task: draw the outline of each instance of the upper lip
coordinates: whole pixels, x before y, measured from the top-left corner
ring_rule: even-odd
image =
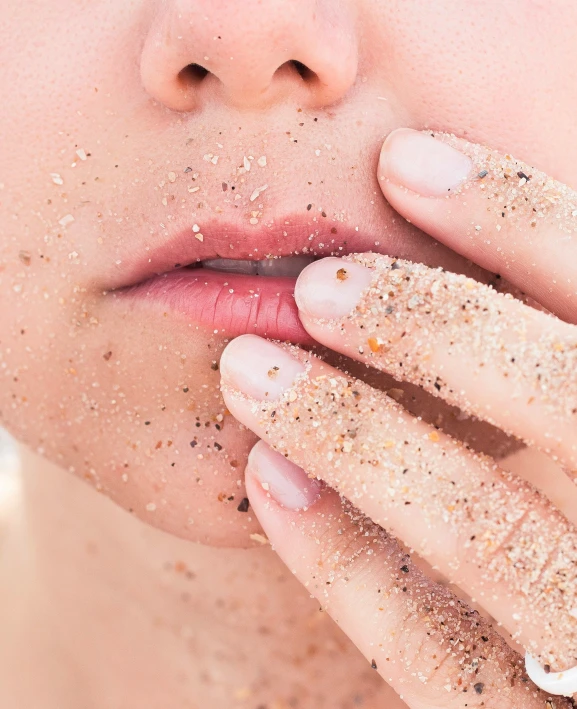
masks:
[[[260,260],[267,258],[297,255],[325,256],[330,255],[344,255],[358,251],[375,250],[375,237],[344,224],[336,222],[319,214],[314,221],[312,216],[293,215],[277,219],[271,224],[252,225],[219,221],[214,219],[201,225],[200,232],[193,231],[193,223],[182,226],[175,226],[163,240],[143,252],[134,253],[117,263],[117,272],[110,280],[108,291],[131,286],[158,275],[205,260],[218,258]],[[195,237],[198,232],[202,234],[202,241]]]

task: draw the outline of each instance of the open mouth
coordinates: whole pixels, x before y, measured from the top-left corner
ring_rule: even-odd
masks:
[[[252,333],[273,339],[307,345],[313,342],[302,326],[293,294],[297,277],[305,267],[320,257],[297,255],[255,260],[216,258],[198,260],[190,264],[174,263],[171,269],[128,287],[114,291],[111,295],[122,300],[130,299],[139,307],[161,308],[164,316],[171,313],[175,316],[175,326],[179,327],[184,317],[185,322],[226,338],[248,333]]]
[[[431,246],[424,248],[421,240],[401,240],[393,229],[382,227],[380,235],[338,222],[310,222],[309,217],[277,217],[274,224],[255,228],[242,223],[227,223],[217,220],[208,221],[202,228],[181,222],[161,237],[155,236],[140,245],[138,251],[127,252],[116,263],[102,289],[112,298],[132,301],[136,307],[160,311],[163,318],[174,316],[174,328],[182,328],[182,322],[226,338],[248,333],[297,344],[311,344],[312,340],[301,325],[294,297],[295,280],[303,269],[314,260],[328,256],[343,256],[356,252],[376,252],[398,257],[421,260],[429,254],[433,266],[444,252],[447,265],[452,264],[444,249],[430,240]]]
[[[128,299],[138,308],[161,309],[163,318],[173,315],[175,328],[182,327],[182,321],[226,338],[248,333],[298,344],[311,344],[312,340],[301,325],[294,297],[295,279],[308,264],[327,255],[344,255],[352,250],[347,243],[356,232],[329,224],[323,231],[312,232],[310,225],[300,223],[292,228],[286,218],[281,228],[273,229],[247,229],[215,222],[208,224],[199,232],[189,226],[174,233],[167,239],[144,249],[123,261],[112,281],[113,287],[106,288],[110,296],[124,302]]]
[[[208,259],[191,265],[186,268],[199,268],[226,273],[256,276],[297,278],[305,267],[318,258],[313,256],[286,256],[274,258],[257,260],[219,258],[215,259]]]

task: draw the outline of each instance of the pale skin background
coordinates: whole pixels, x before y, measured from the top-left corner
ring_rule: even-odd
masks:
[[[419,0],[248,2],[111,0],[89,2],[4,0],[0,22],[1,108],[0,203],[0,422],[29,447],[23,459],[24,501],[3,535],[0,616],[0,705],[43,709],[139,707],[230,707],[308,707],[390,707],[385,686],[268,549],[254,548],[249,536],[259,528],[250,513],[238,513],[244,461],[254,438],[228,418],[217,439],[224,449],[199,460],[190,454],[190,431],[214,445],[216,417],[224,411],[212,362],[217,361],[225,340],[148,307],[135,312],[101,293],[126,258],[163,233],[161,225],[183,208],[195,222],[220,213],[230,221],[248,219],[248,199],[236,206],[225,200],[221,187],[248,153],[267,156],[265,222],[274,224],[275,216],[303,210],[307,203],[323,204],[328,214],[368,230],[387,230],[395,235],[398,255],[459,267],[459,261],[398,219],[394,222],[375,182],[376,159],[383,138],[397,126],[442,129],[517,155],[570,185],[577,185],[577,50],[574,42],[577,8],[573,2]],[[193,62],[206,66],[220,81],[206,82],[184,96],[174,81],[180,69]],[[296,73],[277,69],[290,59],[301,61],[326,80],[324,88],[304,85]],[[200,173],[201,192],[190,194],[180,175],[189,163]],[[217,166],[202,160],[206,153],[220,154]],[[58,221],[70,213],[75,220],[64,227]],[[166,178],[172,170],[180,177],[173,185]],[[93,492],[103,490],[119,507]],[[149,523],[141,526],[125,509]]]

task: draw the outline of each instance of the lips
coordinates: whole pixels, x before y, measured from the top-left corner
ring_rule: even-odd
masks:
[[[302,344],[313,342],[300,323],[293,294],[296,278],[273,278],[223,273],[206,269],[183,269],[158,276],[126,290],[122,296],[162,307],[163,311],[170,311],[190,323],[194,323],[224,337],[232,337],[245,333],[254,333],[265,337]]]
[[[295,256],[291,257],[283,257],[260,260],[246,260],[226,259],[222,258],[218,259],[211,259],[204,261],[200,264],[203,268],[221,272],[242,274],[247,275],[257,275],[265,277],[283,277],[296,278],[305,267],[315,260],[315,257],[309,256]]]
[[[353,251],[349,246],[355,231],[332,224],[320,225],[305,219],[287,218],[279,221],[279,226],[251,228],[213,222],[200,228],[196,225],[181,230],[147,253],[145,258],[133,256],[119,264],[119,274],[112,279],[113,296],[163,309],[226,338],[249,332],[271,338],[303,344],[312,342],[300,322],[293,294],[297,275],[314,258],[329,254],[344,254]]]
[[[105,290],[115,290],[140,283],[152,277],[189,266],[216,259],[261,261],[280,257],[342,255],[358,250],[374,250],[379,243],[378,237],[360,233],[357,228],[335,223],[323,217],[311,218],[298,215],[274,219],[267,225],[252,226],[246,223],[232,223],[213,220],[206,224],[185,224],[181,227],[175,226],[162,237],[156,236],[116,261],[116,272],[112,274],[105,286]]]
[[[341,256],[354,252],[371,251],[447,267],[463,272],[463,260],[431,240],[398,238],[406,235],[406,228],[386,230],[389,225],[383,225],[382,236],[324,218],[297,215],[277,219],[266,225],[257,226],[213,220],[205,225],[185,225],[117,261],[116,270],[105,287],[113,297],[138,303],[142,307],[161,308],[163,312],[225,337],[248,333],[306,345],[312,341],[301,325],[293,295],[297,275],[312,257]],[[292,277],[285,276],[292,271]]]

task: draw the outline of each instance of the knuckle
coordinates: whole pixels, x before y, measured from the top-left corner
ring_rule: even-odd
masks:
[[[370,571],[375,552],[378,547],[382,548],[383,542],[396,546],[396,542],[367,518],[360,516],[353,522],[347,514],[343,513],[334,525],[329,526],[317,539],[318,548],[317,563],[330,582],[340,579],[347,581],[352,577]]]

